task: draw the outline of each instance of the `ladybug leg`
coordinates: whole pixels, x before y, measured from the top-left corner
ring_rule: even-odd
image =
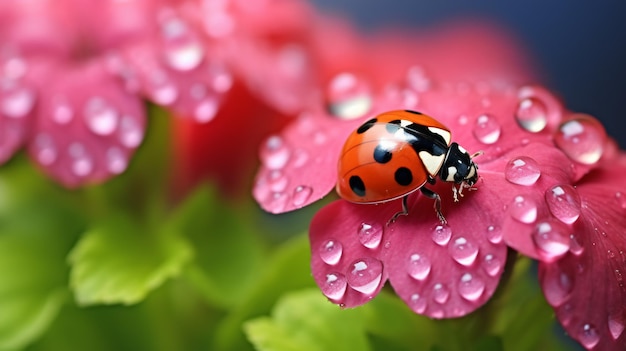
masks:
[[[435,192],[425,187],[423,187],[419,189],[422,193],[422,194],[430,198],[435,200],[434,204],[434,208],[437,214],[438,218],[441,222],[442,224],[446,224],[447,222],[441,211],[441,199],[439,195]]]
[[[407,202],[408,198],[408,195],[405,195],[402,199],[402,211],[395,213],[387,223],[387,226],[395,222],[398,217],[400,216],[404,216],[408,215],[408,206]]]

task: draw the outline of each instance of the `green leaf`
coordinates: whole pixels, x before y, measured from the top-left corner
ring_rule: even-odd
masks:
[[[196,286],[210,303],[226,308],[237,305],[248,292],[259,278],[258,272],[265,260],[265,249],[257,233],[257,229],[246,219],[251,217],[241,213],[245,210],[235,207],[219,197],[213,189],[205,186],[198,188],[176,211],[172,219],[172,226],[176,227],[192,241],[197,254],[193,264],[185,270],[185,277]]]
[[[88,231],[72,251],[69,257],[71,265],[71,284],[77,301],[80,305],[109,304],[119,303],[132,304],[139,302],[152,290],[161,285],[166,279],[178,275],[183,267],[192,257],[192,248],[186,240],[166,226],[155,229],[147,229],[123,215],[107,217],[104,222]]]
[[[258,350],[265,351],[318,351],[369,350],[370,348],[364,329],[361,309],[343,310],[327,301],[317,289],[307,289],[307,290],[290,293],[281,298],[273,310],[270,318],[263,317],[252,320],[244,324],[244,329],[248,337]]]

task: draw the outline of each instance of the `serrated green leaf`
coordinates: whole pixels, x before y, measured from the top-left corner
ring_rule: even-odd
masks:
[[[166,227],[150,230],[143,227],[129,218],[121,215],[107,219],[87,232],[72,251],[69,257],[71,268],[71,286],[74,291],[77,302],[81,305],[106,304],[133,304],[142,300],[149,292],[162,284],[166,279],[178,275],[183,267],[192,257],[192,248],[184,238]]]
[[[259,351],[318,351],[369,350],[370,348],[365,332],[361,309],[343,310],[327,301],[316,288],[290,293],[280,299],[272,311],[271,318],[263,317],[251,320],[244,324],[244,329],[249,339]]]

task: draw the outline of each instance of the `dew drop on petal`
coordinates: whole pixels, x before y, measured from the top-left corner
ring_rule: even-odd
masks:
[[[425,73],[422,67],[418,66],[412,66],[407,73],[406,80],[408,85],[414,90],[418,92],[423,92],[429,90],[431,85],[431,81]]]
[[[168,106],[175,102],[178,98],[179,92],[175,85],[169,83],[165,83],[149,88],[149,94],[152,99],[156,103],[164,106]]]
[[[347,286],[347,281],[344,275],[337,273],[331,273],[326,275],[326,280],[321,287],[322,293],[328,298],[332,300],[339,300],[343,298],[345,294]]]
[[[548,122],[547,109],[544,103],[538,99],[533,97],[529,97],[523,99],[519,102],[515,116],[515,118],[520,127],[527,131],[534,133],[542,131],[546,126]]]
[[[26,116],[33,108],[35,101],[35,93],[31,90],[25,87],[20,86],[13,83],[2,84],[0,88],[0,112],[4,115],[11,118],[20,118]]]
[[[623,332],[625,327],[624,322],[624,317],[620,314],[615,315],[609,316],[608,323],[609,330],[613,339],[616,340],[621,336]]]
[[[207,97],[197,104],[194,111],[194,117],[197,122],[202,123],[207,123],[214,119],[219,109],[219,103],[217,99],[213,98]]]
[[[326,264],[333,265],[337,264],[340,260],[342,256],[343,252],[343,247],[341,243],[335,240],[325,240],[320,247],[319,253],[320,257]]]
[[[601,123],[591,116],[583,114],[575,114],[573,118],[561,124],[558,129],[554,137],[555,143],[570,159],[583,164],[592,165],[599,161],[602,155],[607,138],[605,130]]]
[[[464,266],[468,266],[472,265],[475,261],[478,254],[479,249],[473,242],[469,240],[464,237],[457,237],[449,244],[448,249],[451,256],[455,261]]]
[[[431,264],[430,260],[426,257],[420,254],[414,253],[409,258],[407,264],[407,271],[409,275],[413,278],[417,280],[423,280],[427,278],[431,270]]]
[[[484,144],[492,144],[497,142],[501,134],[501,127],[498,122],[495,118],[487,114],[483,114],[477,118],[476,123],[473,129],[473,134],[477,140]]]
[[[140,125],[132,116],[125,115],[121,117],[119,131],[119,137],[121,144],[128,148],[135,148],[140,145],[143,139],[144,135],[144,131]]]
[[[71,169],[74,174],[79,177],[86,177],[92,172],[93,168],[93,162],[90,156],[87,152],[85,148],[81,143],[76,142],[69,145],[68,152],[71,159]]]
[[[313,191],[311,187],[303,185],[298,185],[294,190],[292,198],[293,204],[295,207],[303,206],[310,197]]]
[[[308,152],[302,149],[298,149],[294,150],[293,155],[291,158],[292,166],[295,168],[299,168],[305,165],[309,160],[309,156]]]
[[[502,232],[499,226],[497,226],[491,225],[487,227],[487,238],[490,242],[494,244],[498,244],[502,241],[503,237]]]
[[[580,243],[574,234],[570,234],[570,252],[578,256],[582,254],[584,252],[584,248]]]
[[[63,125],[69,123],[73,119],[74,115],[74,111],[70,105],[67,102],[60,98],[56,98],[53,103],[54,105],[52,109],[52,119],[57,123]]]
[[[432,293],[432,297],[434,301],[440,304],[443,304],[448,301],[450,294],[450,293],[447,287],[440,283],[436,283],[433,287]]]
[[[452,235],[452,231],[450,227],[446,224],[440,224],[435,226],[435,227],[432,231],[432,238],[435,243],[441,246],[443,246],[447,245],[450,240]]]
[[[465,299],[469,301],[477,301],[482,295],[485,289],[485,284],[479,277],[475,277],[468,273],[464,273],[461,278],[458,287],[458,291],[461,296]]]
[[[95,134],[104,136],[113,133],[117,128],[119,117],[118,113],[107,101],[100,97],[91,97],[86,103],[84,111],[84,117],[88,127]]]
[[[276,192],[281,192],[285,190],[288,184],[288,179],[281,170],[271,170],[268,175],[268,180],[267,184],[271,190],[271,191]]]
[[[382,262],[373,258],[365,258],[354,261],[350,266],[351,270],[348,275],[347,280],[350,287],[366,295],[370,295],[374,293],[381,283],[382,280],[383,266]]]
[[[280,169],[284,167],[287,163],[289,159],[290,155],[290,151],[285,144],[283,140],[280,136],[275,135],[270,137],[266,140],[265,144],[261,151],[261,159],[263,163],[267,168],[272,169]]]
[[[522,156],[510,160],[505,167],[505,177],[509,182],[520,185],[529,186],[534,185],[539,178],[541,173],[538,163],[532,158],[526,156]]]
[[[600,340],[600,336],[596,328],[592,325],[587,323],[583,325],[578,334],[578,339],[582,345],[588,349],[591,349],[597,345]]]
[[[128,161],[126,156],[120,148],[113,146],[107,150],[106,157],[106,161],[107,169],[113,174],[121,174],[126,168],[128,164]]]
[[[48,166],[52,164],[56,161],[58,154],[56,146],[52,138],[48,134],[42,133],[36,136],[34,141],[35,155],[36,158],[39,163],[45,166]]]
[[[557,218],[563,222],[568,224],[572,224],[579,218],[581,211],[581,200],[577,190],[570,185],[564,184],[566,185],[556,185],[546,191],[545,196],[546,202],[551,213]]]
[[[383,232],[382,226],[376,223],[372,224],[365,223],[361,223],[357,229],[357,233],[359,240],[363,246],[368,248],[373,249],[377,248],[380,244],[382,238]]]
[[[204,49],[202,44],[198,38],[193,34],[186,23],[177,18],[169,18],[162,23],[161,31],[163,39],[163,45],[166,63],[172,68],[181,71],[187,71],[192,70],[199,66],[204,57]]]
[[[501,263],[499,259],[491,254],[486,254],[482,262],[482,267],[483,269],[488,275],[493,277],[498,275],[500,273],[501,267]]]
[[[426,309],[427,305],[427,301],[423,298],[417,293],[415,293],[410,296],[410,300],[409,304],[413,310],[417,313],[421,314],[422,312],[423,314]]]
[[[618,191],[618,192],[615,193],[615,199],[618,203],[618,204],[622,209],[626,209],[626,195],[623,193]]]
[[[564,223],[552,220],[550,221],[542,221],[537,224],[532,234],[533,242],[537,248],[540,255],[546,260],[551,261],[567,253],[570,247],[570,240],[569,229]]]
[[[369,112],[372,106],[373,101],[371,90],[368,84],[361,78],[351,73],[344,72],[337,75],[332,79],[327,88],[326,95],[326,103],[329,113],[334,116],[341,119],[354,119],[362,116]]]
[[[544,278],[543,289],[546,299],[551,306],[561,306],[566,301],[573,289],[574,285],[573,278],[559,269],[553,269],[548,271],[547,276]]]
[[[537,218],[537,206],[533,200],[525,198],[524,196],[519,195],[514,198],[513,203],[510,208],[510,213],[513,218],[523,223],[531,224],[535,222]]]

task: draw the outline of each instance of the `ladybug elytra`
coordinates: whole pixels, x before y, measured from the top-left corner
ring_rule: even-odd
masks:
[[[383,113],[365,122],[348,137],[340,156],[338,166],[338,179],[336,190],[343,199],[356,203],[380,203],[402,198],[402,211],[395,214],[390,221],[394,221],[400,215],[407,215],[407,196],[418,189],[426,196],[435,200],[434,206],[438,217],[442,223],[447,223],[441,211],[441,197],[424,185],[436,183],[436,178],[453,183],[454,200],[458,202],[458,196],[462,196],[463,189],[471,189],[478,179],[477,166],[471,159],[478,154],[471,155],[457,143],[451,142],[451,133],[448,128],[433,118],[418,112],[407,110],[397,110]]]

